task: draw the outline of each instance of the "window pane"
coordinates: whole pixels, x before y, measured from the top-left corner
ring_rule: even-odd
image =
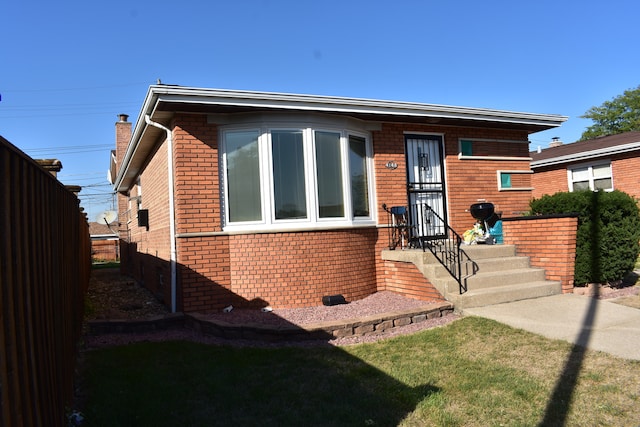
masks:
[[[258,221],[262,219],[258,143],[258,131],[242,131],[240,132],[230,132],[225,134],[227,171],[229,222],[249,221]]]
[[[369,198],[368,191],[367,170],[366,139],[355,136],[349,136],[349,162],[352,208],[354,217],[363,216],[370,216],[369,207]]]
[[[460,142],[461,150],[461,154],[466,156],[470,156],[473,154],[472,145],[472,141],[468,140],[461,140]]]
[[[603,179],[598,179],[594,180],[594,190],[607,190],[612,189],[612,183],[610,178],[601,178]]]
[[[294,219],[307,217],[306,200],[304,159],[303,152],[303,135],[301,131],[271,131],[272,146],[275,214],[275,219]]]
[[[344,217],[344,203],[342,181],[342,165],[340,145],[340,133],[323,132],[317,131],[315,135],[316,162],[317,172],[318,200],[319,218],[338,217]]]
[[[603,165],[595,166],[592,168],[593,172],[593,177],[596,178],[603,178],[610,177],[611,175],[610,169],[610,165],[606,164],[608,165]]]
[[[501,173],[500,175],[501,183],[501,187],[504,188],[510,188],[512,187],[511,178],[511,174],[509,173]]]
[[[572,172],[572,181],[581,181],[588,180],[589,178],[589,172],[588,168],[580,168],[578,169],[573,169]]]
[[[580,182],[574,182],[573,185],[573,190],[575,191],[584,190],[588,190],[590,189],[588,181],[582,181]]]

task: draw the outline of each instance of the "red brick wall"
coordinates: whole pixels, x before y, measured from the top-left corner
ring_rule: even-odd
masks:
[[[640,200],[640,153],[636,152],[635,153],[618,156],[612,160],[612,170],[614,189],[622,191]]]
[[[482,201],[493,203],[497,212],[501,212],[503,216],[510,216],[527,211],[531,194],[531,190],[515,190],[499,191],[497,170],[520,171],[526,172],[530,171],[528,156],[528,144],[520,143],[502,142],[498,144],[486,142],[473,142],[474,154],[490,156],[515,157],[523,157],[523,160],[458,159],[458,139],[489,139],[493,138],[505,140],[528,141],[528,136],[525,132],[473,129],[460,128],[454,130],[446,135],[447,184],[450,225],[461,235],[473,226],[474,220],[468,211],[470,205]],[[512,174],[513,186],[531,187],[531,173]],[[485,150],[484,146],[489,148],[493,147],[492,151]]]
[[[206,115],[176,115],[175,120],[174,139],[175,175],[176,223],[176,233],[185,233],[221,231],[221,214],[218,148],[218,130],[216,125],[207,124]]]
[[[573,292],[574,280],[574,270],[576,249],[577,217],[524,217],[514,220],[503,221],[504,244],[514,244],[518,254],[528,256],[532,267],[545,268],[547,280],[561,281],[564,294]]]
[[[562,168],[556,169],[541,168],[536,170],[532,177],[532,184],[534,188],[532,196],[535,198],[539,198],[545,195],[551,195],[560,192],[569,192],[568,185],[567,171],[565,166],[560,167]]]
[[[178,301],[178,310],[187,312],[204,311],[223,308],[230,304],[238,306],[242,305],[242,299],[237,297],[231,290],[231,270],[229,246],[229,236],[214,236],[178,238],[178,252],[180,260],[179,266]]]
[[[361,299],[376,291],[375,248],[377,231],[374,227],[345,230],[285,233],[272,233],[230,236],[230,255],[232,291],[247,300],[261,299],[275,307],[300,307],[321,305],[323,296],[341,294],[349,301]]]
[[[442,296],[424,276],[413,263],[389,261],[384,261],[384,278],[386,285],[385,290],[394,292],[415,299],[427,301],[445,301]]]
[[[181,256],[180,291],[183,298],[179,305],[183,311],[206,311],[232,305],[239,307],[304,307],[321,305],[323,295],[343,294],[348,301],[360,299],[376,291],[375,246],[377,231],[374,227],[348,230],[250,234],[222,236],[186,237],[179,239],[179,252]]]
[[[498,191],[497,169],[504,170],[530,171],[528,158],[529,151],[527,142],[519,143],[474,141],[474,154],[487,156],[522,157],[526,160],[482,160],[458,159],[459,147],[459,139],[491,139],[521,141],[527,141],[528,137],[526,132],[491,129],[483,129],[430,126],[410,124],[383,124],[381,131],[373,131],[373,145],[378,204],[379,224],[387,224],[387,215],[380,207],[384,202],[389,206],[408,204],[404,139],[404,132],[444,134],[448,212],[450,224],[459,234],[472,227],[474,221],[468,211],[470,205],[483,199],[494,204],[497,211],[509,216],[527,211],[531,194],[531,190],[520,190]],[[532,187],[530,173],[513,175],[514,186]],[[385,166],[390,160],[398,164],[398,169],[388,170]]]

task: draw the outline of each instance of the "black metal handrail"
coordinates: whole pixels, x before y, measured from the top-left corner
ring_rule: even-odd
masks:
[[[389,234],[389,249],[395,249],[399,246],[403,248],[420,248],[424,251],[429,250],[446,269],[459,285],[460,294],[467,291],[466,279],[477,271],[477,266],[461,248],[462,240],[461,236],[446,223],[442,217],[426,203],[418,203],[409,207],[410,211],[404,206],[389,207],[385,204],[381,205],[388,214]]]
[[[477,271],[477,266],[461,248],[462,240],[461,236],[454,230],[428,204],[421,203],[411,206],[414,225],[411,230],[413,241],[418,242],[423,251],[428,249],[459,284],[460,295],[467,291],[466,279]]]

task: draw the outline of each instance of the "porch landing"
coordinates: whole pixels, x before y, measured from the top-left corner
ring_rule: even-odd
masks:
[[[382,250],[382,259],[388,261],[412,263],[445,299],[453,304],[458,311],[466,308],[479,307],[558,294],[563,293],[560,281],[550,281],[545,279],[545,270],[531,267],[527,256],[518,256],[514,245],[466,245],[461,248],[471,260],[463,265],[463,274],[466,278],[467,292],[460,294],[460,286],[431,252],[418,249],[392,250]]]

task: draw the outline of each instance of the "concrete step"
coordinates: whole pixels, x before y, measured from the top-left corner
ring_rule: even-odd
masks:
[[[557,281],[537,281],[503,286],[495,288],[486,288],[475,290],[471,290],[461,295],[450,294],[449,301],[453,303],[457,311],[462,311],[466,308],[479,307],[521,300],[530,299],[553,295],[561,293],[561,283]]]
[[[498,271],[480,273],[480,272],[466,278],[466,283],[468,291],[485,289],[486,288],[498,288],[523,283],[545,281],[545,271],[542,269],[528,268],[523,268],[519,269],[513,269]],[[448,283],[448,287],[444,290],[447,294],[455,292],[460,286],[454,281],[454,285]]]
[[[413,263],[444,297],[458,308],[475,307],[557,294],[562,292],[560,282],[545,281],[545,269],[530,268],[529,257],[517,256],[513,245],[464,245],[460,247],[471,260],[462,263],[462,274],[466,279],[467,292],[461,295],[459,285],[446,269],[429,250],[424,252],[420,250],[383,251],[383,259]]]
[[[476,265],[476,272],[481,273],[501,271],[512,269],[518,269],[529,268],[530,266],[529,258],[524,256],[510,256],[512,257],[491,258],[479,259],[474,261]]]
[[[471,259],[477,261],[481,259],[492,258],[503,258],[516,256],[516,249],[514,245],[487,245],[483,244],[469,245],[462,244],[461,248],[469,257]]]

